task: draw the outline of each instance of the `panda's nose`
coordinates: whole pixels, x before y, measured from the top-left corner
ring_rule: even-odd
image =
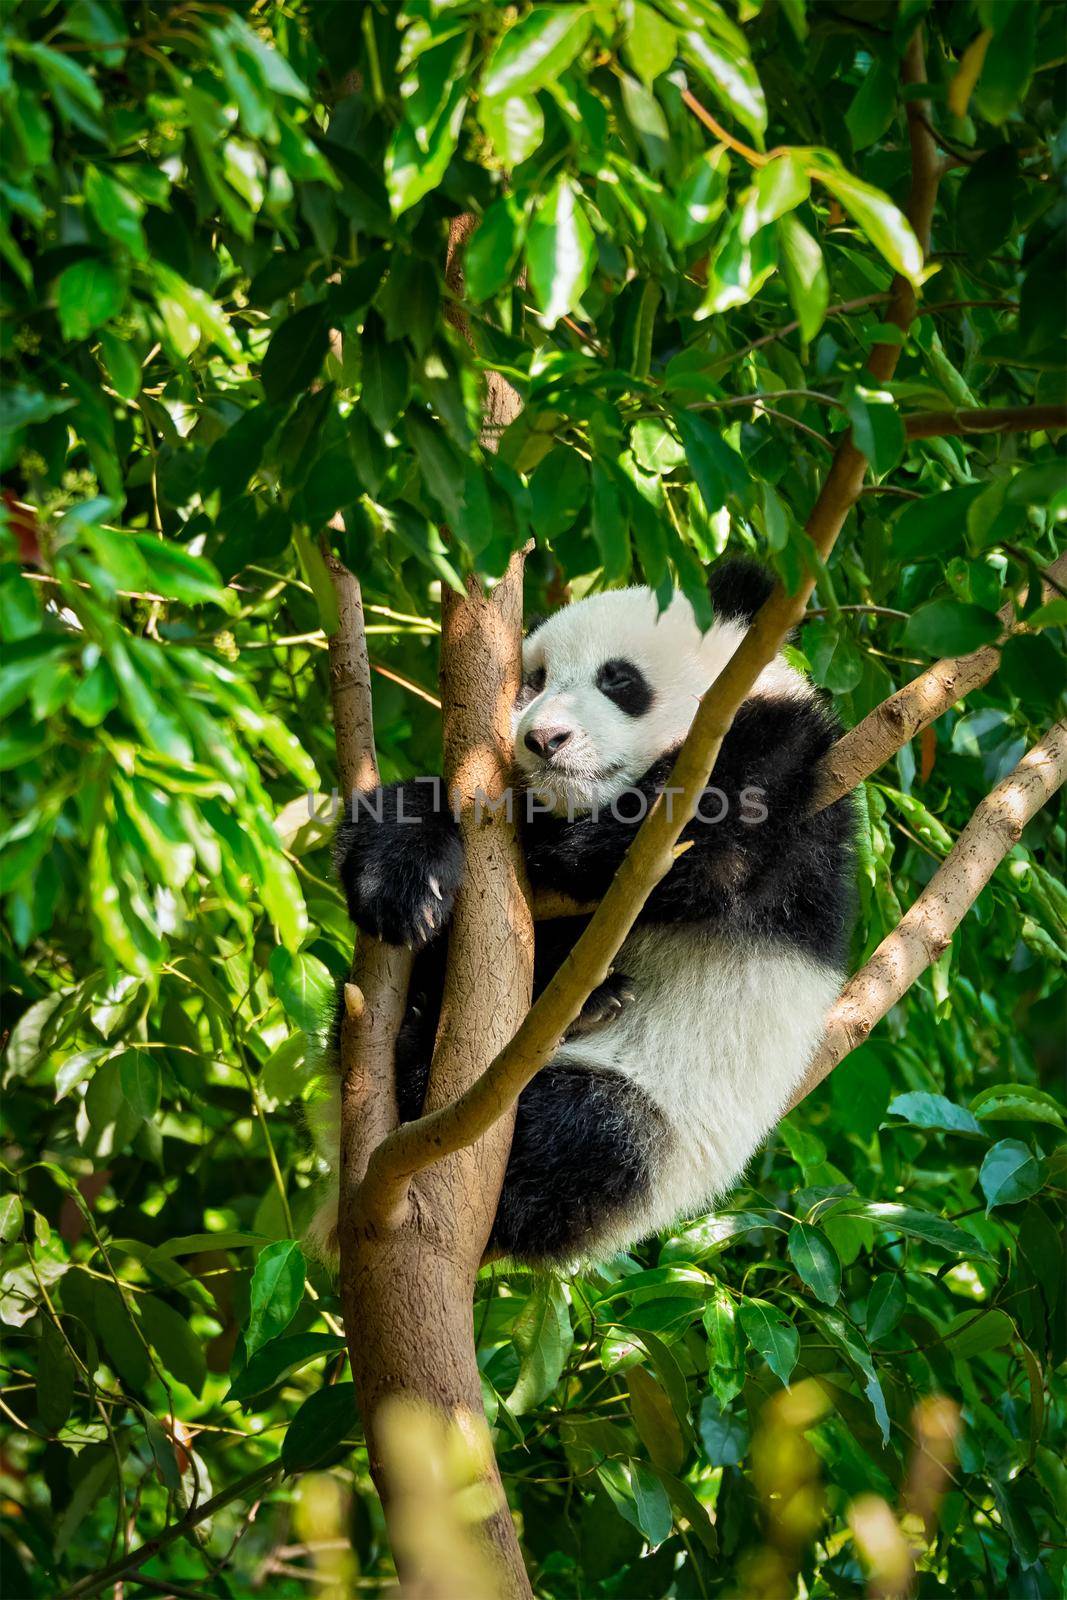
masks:
[[[543,759],[549,758],[562,748],[571,738],[571,730],[558,727],[533,728],[525,735],[524,744],[533,754]]]

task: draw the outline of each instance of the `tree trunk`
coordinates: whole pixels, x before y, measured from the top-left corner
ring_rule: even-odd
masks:
[[[509,782],[510,716],[519,683],[523,558],[516,557],[492,595],[448,596],[443,612],[442,665],[446,780],[458,801],[466,851],[466,875],[451,930],[444,1000],[428,1096],[429,1107],[450,1101],[470,1085],[511,1037],[528,1008],[532,984],[533,933],[515,827],[506,813],[477,803],[498,798]],[[479,1143],[441,1160],[418,1175],[399,1214],[373,1222],[358,1205],[343,1233],[342,1299],[352,1367],[367,1437],[371,1468],[390,1516],[388,1474],[383,1474],[377,1423],[383,1402],[395,1395],[418,1399],[466,1428],[485,1429],[472,1325],[474,1283],[493,1221],[510,1144],[512,1118],[503,1118]],[[497,1510],[482,1524],[500,1596],[527,1596],[530,1591],[505,1498],[490,1452],[491,1485]],[[434,1575],[417,1572],[420,1583]]]

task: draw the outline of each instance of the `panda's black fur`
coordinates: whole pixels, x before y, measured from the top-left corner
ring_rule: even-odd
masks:
[[[774,1122],[817,1042],[820,1019],[842,976],[850,913],[849,844],[854,821],[847,800],[811,814],[818,765],[838,734],[838,724],[821,698],[779,659],[738,713],[716,761],[707,806],[721,821],[692,821],[682,837],[691,844],[652,893],[606,984],[594,992],[557,1055],[524,1090],[490,1250],[537,1265],[603,1256],[722,1196]],[[556,810],[522,817],[522,839],[531,883],[588,903],[602,897],[635,833],[648,800],[663,788],[699,693],[722,666],[768,593],[771,579],[756,563],[728,560],[711,573],[714,627],[702,640],[683,601],[658,620],[646,590],[578,602],[528,634],[529,683],[517,712],[517,746],[531,787],[563,767],[551,741],[580,746],[587,731],[580,718],[606,698],[597,752],[656,748],[657,717],[666,730],[654,758],[638,771],[612,770],[612,804],[594,817],[582,797],[604,788],[589,750],[579,750],[556,795]],[[362,806],[337,831],[337,862],[351,917],[363,929],[418,949],[396,1060],[398,1105],[404,1121],[421,1111],[439,1012],[447,941],[442,938],[463,873],[463,847],[441,786],[412,780],[378,794],[381,822]],[[537,924],[535,994],[543,987],[586,924],[571,918]],[[597,604],[612,621],[601,639]]]

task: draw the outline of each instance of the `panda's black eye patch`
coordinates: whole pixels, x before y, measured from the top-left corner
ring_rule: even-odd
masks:
[[[596,687],[621,710],[632,717],[638,717],[646,714],[653,702],[654,692],[641,670],[633,663],[623,658],[612,658],[601,665],[596,678]]]
[[[546,678],[546,668],[542,665],[532,669],[524,674],[518,698],[518,705],[522,707],[528,704],[541,693],[545,686]]]

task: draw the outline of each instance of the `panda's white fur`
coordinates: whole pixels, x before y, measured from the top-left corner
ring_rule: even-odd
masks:
[[[805,678],[779,656],[760,676],[720,758],[713,781],[733,784],[728,801],[737,809],[749,763],[774,785],[766,835],[734,811],[728,828],[697,828],[694,848],[682,856],[620,951],[615,964],[632,993],[609,1020],[569,1038],[524,1093],[495,1238],[498,1250],[534,1261],[596,1260],[714,1204],[733,1186],[799,1084],[821,1034],[824,1015],[841,982],[848,819],[808,820],[806,800],[818,757],[833,739],[833,725]],[[524,644],[525,691],[515,714],[515,760],[522,779],[553,814],[527,831],[526,846],[532,879],[589,899],[603,892],[605,828],[614,831],[620,857],[635,829],[599,814],[640,783],[655,794],[649,771],[682,742],[704,693],[744,637],[752,608],[721,606],[711,629],[702,635],[688,601],[678,594],[663,613],[647,588],[600,593],[565,607],[535,629]],[[418,929],[422,903],[382,905],[382,883],[440,881],[439,844],[428,841],[425,864],[396,854],[418,848],[417,829],[388,829],[379,836],[346,823],[339,836],[339,860],[351,911],[362,926]],[[646,710],[624,710],[598,687],[598,671],[613,657],[638,667],[649,693]],[[398,1094],[404,1106],[406,1077],[424,1085],[433,1018],[420,1059],[398,1057]],[[528,748],[526,738],[549,730],[569,735],[554,755]],[[559,1226],[558,1210],[576,1206],[582,1225]],[[780,909],[773,884],[780,853],[783,883]],[[583,1110],[580,1086],[587,1081],[593,1098]],[[824,926],[820,873],[827,882]],[[809,730],[796,750],[795,729]],[[407,1114],[417,1113],[420,1087]],[[775,771],[780,742],[783,773]]]

